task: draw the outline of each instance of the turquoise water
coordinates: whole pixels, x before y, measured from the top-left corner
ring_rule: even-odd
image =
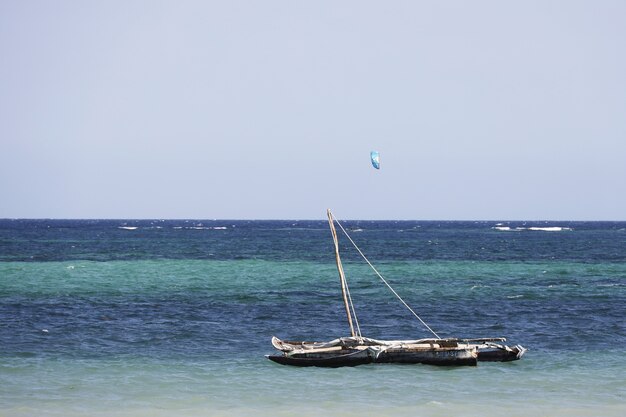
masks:
[[[370,366],[351,369],[318,369],[296,370],[250,359],[239,359],[228,365],[209,360],[201,361],[102,360],[46,361],[27,359],[18,367],[3,364],[3,394],[17,395],[3,404],[3,414],[10,415],[244,415],[253,410],[255,415],[315,415],[340,413],[350,415],[447,415],[451,413],[463,415],[624,415],[623,382],[624,367],[615,368],[604,361],[611,358],[610,353],[599,355],[575,355],[571,358],[529,356],[526,362],[506,365],[488,364],[473,368],[442,369],[424,366]],[[585,364],[570,364],[574,359]]]
[[[256,226],[244,232],[220,229],[196,229],[166,234],[160,229],[120,230],[106,223],[88,233],[86,226],[44,228],[0,231],[0,246],[4,260],[0,265],[0,416],[239,416],[248,415],[449,416],[626,416],[626,366],[624,362],[626,283],[623,225],[575,227],[569,232],[500,233],[487,226],[450,223],[441,230],[417,231],[409,239],[390,226],[381,231],[384,243],[366,239],[368,230],[353,233],[365,251],[386,255],[370,259],[410,305],[442,336],[478,337],[503,336],[530,349],[521,361],[506,363],[480,363],[478,367],[443,368],[423,365],[366,365],[354,368],[320,369],[286,367],[270,362],[263,356],[272,352],[271,335],[289,339],[327,340],[347,333],[337,277],[327,230],[303,241],[300,229],[292,230],[286,224]],[[426,338],[428,334],[363,264],[346,247],[346,271],[364,335],[377,338]],[[435,245],[432,256],[414,260],[411,253]],[[584,247],[606,254],[596,262]],[[146,247],[159,246],[158,257]],[[267,243],[256,248],[250,241]],[[306,227],[317,230],[318,222]],[[240,254],[234,249],[242,241]]]

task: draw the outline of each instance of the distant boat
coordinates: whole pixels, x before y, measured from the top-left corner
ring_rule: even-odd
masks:
[[[343,301],[351,336],[337,338],[328,342],[284,341],[273,336],[272,345],[282,353],[266,356],[271,360],[283,365],[329,367],[353,366],[372,363],[401,363],[443,365],[455,366],[460,365],[476,366],[478,361],[510,361],[520,359],[527,350],[519,345],[511,347],[503,344],[506,338],[479,338],[475,339],[441,338],[407,305],[365,257],[357,246],[358,251],[383,281],[400,300],[436,338],[409,340],[377,340],[362,336],[341,262],[337,234],[334,224],[336,220],[329,209],[327,213],[335,249],[335,257],[340,280]],[[355,244],[338,221],[337,222],[351,242]]]

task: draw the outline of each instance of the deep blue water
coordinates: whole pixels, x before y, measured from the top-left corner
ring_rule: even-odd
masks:
[[[0,220],[0,261],[54,261],[87,260],[102,261],[156,259],[205,259],[224,260],[257,259],[278,261],[289,260],[327,261],[330,243],[328,226],[325,221],[253,221],[219,220],[10,220]],[[572,222],[568,221],[514,222],[481,221],[477,222],[439,221],[345,221],[344,226],[349,230],[359,230],[358,239],[369,255],[378,261],[415,260],[441,260],[528,261],[549,259],[582,262],[626,262],[626,222]],[[545,232],[528,230],[534,228],[556,227],[572,229],[564,232]],[[354,251],[343,254],[344,259],[357,259]],[[493,227],[508,227],[522,230],[502,231]],[[135,226],[135,230],[121,229]]]

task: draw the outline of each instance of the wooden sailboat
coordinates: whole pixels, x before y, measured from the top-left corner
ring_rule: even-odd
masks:
[[[490,361],[507,361],[519,359],[527,350],[518,345],[511,347],[502,344],[506,340],[502,338],[461,339],[455,338],[440,338],[400,297],[378,272],[357,247],[358,251],[383,281],[400,300],[436,338],[409,340],[377,340],[362,336],[351,299],[340,256],[337,234],[332,213],[329,209],[327,213],[334,244],[336,262],[339,275],[343,302],[345,309],[351,336],[338,338],[327,342],[283,341],[275,337],[272,338],[272,345],[282,353],[268,356],[270,360],[284,365],[330,367],[351,366],[372,363],[417,363],[437,365],[464,365],[475,366],[479,360]],[[346,233],[347,237],[354,243]],[[343,227],[338,223],[344,232]]]

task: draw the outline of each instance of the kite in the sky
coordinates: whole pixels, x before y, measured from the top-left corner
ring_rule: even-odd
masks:
[[[370,155],[371,159],[371,162],[374,168],[379,169],[380,169],[380,157],[378,152],[376,151],[371,151]]]

